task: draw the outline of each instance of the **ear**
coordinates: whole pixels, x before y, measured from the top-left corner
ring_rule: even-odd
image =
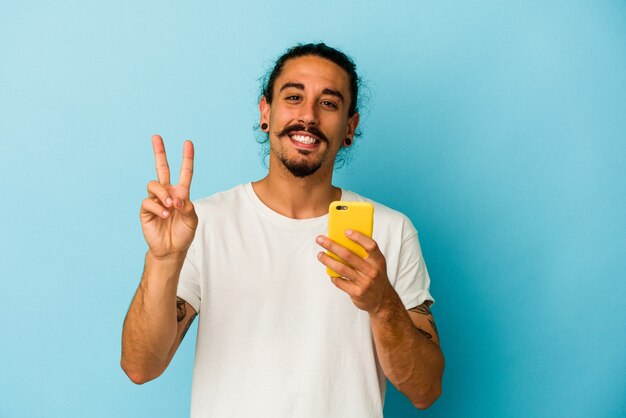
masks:
[[[269,125],[270,115],[270,105],[267,101],[266,97],[262,96],[259,102],[260,120],[259,125],[266,123]]]
[[[350,138],[354,141],[354,136],[359,123],[360,117],[360,116],[358,112],[357,111],[354,115],[348,118],[347,130],[346,134],[346,138]]]

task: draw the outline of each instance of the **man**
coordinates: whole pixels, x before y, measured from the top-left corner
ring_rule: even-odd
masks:
[[[376,203],[373,239],[356,232],[346,231],[347,236],[368,251],[364,259],[325,237],[329,202],[340,200],[364,201],[363,196],[332,186],[333,167],[339,150],[352,144],[359,121],[357,108],[358,80],[353,62],[344,54],[323,44],[306,44],[291,48],[277,61],[260,98],[260,127],[269,139],[269,173],[264,179],[191,203],[189,199],[194,150],[191,141],[185,142],[179,184],[172,186],[162,138],[154,135],[153,143],[158,179],[148,184],[148,198],[143,201],[140,217],[148,247],[144,273],[124,323],[121,364],[134,383],[144,383],[159,376],[166,368],[196,315],[200,313],[192,394],[192,416],[231,417],[382,417],[386,377],[419,408],[427,408],[440,394],[444,363],[430,306],[429,280],[414,227],[404,215]],[[325,267],[332,268],[343,277],[328,278]],[[346,263],[331,259],[324,250],[332,251]]]

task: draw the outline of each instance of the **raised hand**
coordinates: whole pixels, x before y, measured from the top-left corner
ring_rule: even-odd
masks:
[[[144,199],[141,206],[140,217],[143,233],[150,250],[153,256],[160,257],[186,252],[194,237],[198,222],[197,216],[193,205],[189,199],[193,168],[194,149],[191,141],[185,141],[183,149],[183,158],[180,173],[179,183],[175,186],[170,184],[170,172],[163,141],[159,135],[153,135],[152,142],[155,158],[158,181],[151,181],[148,185],[148,198]]]

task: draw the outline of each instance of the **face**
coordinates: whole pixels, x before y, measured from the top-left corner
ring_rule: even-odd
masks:
[[[280,164],[296,177],[308,177],[321,169],[328,173],[332,173],[335,157],[346,138],[353,139],[359,118],[358,113],[349,118],[348,113],[351,98],[348,73],[333,62],[316,56],[306,56],[288,60],[274,85],[273,98],[271,105],[263,97],[260,102],[261,122],[269,124],[270,156],[270,171],[273,165]]]

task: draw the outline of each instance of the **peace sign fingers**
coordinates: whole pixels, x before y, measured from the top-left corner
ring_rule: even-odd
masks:
[[[188,140],[184,142],[183,151],[183,158],[180,173],[179,183],[178,185],[186,189],[188,194],[189,192],[192,178],[193,174],[194,154],[194,150],[193,143]]]
[[[152,254],[159,256],[164,256],[187,251],[193,239],[198,222],[198,218],[194,206],[190,200],[190,188],[193,172],[194,148],[191,141],[185,141],[183,148],[183,157],[178,186],[170,184],[170,170],[162,137],[155,134],[152,139],[158,182],[153,180],[148,185],[148,197],[142,204],[140,215],[144,236]]]
[[[170,173],[169,166],[167,160],[165,151],[165,147],[161,136],[157,135],[152,135],[152,142],[155,159],[157,175],[159,183],[162,185],[170,185]]]

